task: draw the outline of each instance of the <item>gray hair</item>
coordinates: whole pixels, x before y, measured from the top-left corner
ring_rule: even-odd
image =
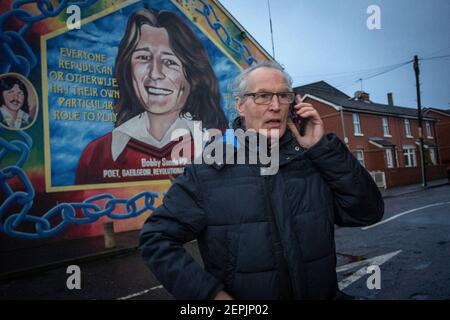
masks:
[[[285,78],[287,82],[289,87],[292,88],[292,84],[293,82],[291,77],[284,69],[280,64],[274,61],[261,61],[254,64],[248,68],[242,71],[240,75],[236,79],[236,85],[237,89],[236,96],[243,98],[243,95],[246,93],[248,76],[253,71],[257,69],[265,67],[265,68],[269,68],[277,70],[281,72]]]

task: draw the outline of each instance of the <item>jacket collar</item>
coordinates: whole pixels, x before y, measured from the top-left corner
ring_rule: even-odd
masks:
[[[2,117],[2,120],[8,127],[17,129],[21,128],[29,122],[30,118],[30,117],[27,113],[20,109],[18,110],[17,115],[15,120],[12,115],[9,111],[6,106],[2,105],[0,108],[0,112]]]

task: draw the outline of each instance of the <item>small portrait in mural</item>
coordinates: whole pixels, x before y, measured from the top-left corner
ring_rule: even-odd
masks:
[[[118,82],[120,97],[114,106],[118,117],[113,131],[93,141],[84,150],[78,163],[76,184],[102,183],[124,181],[166,179],[182,173],[185,162],[171,159],[172,148],[180,148],[180,144],[188,143],[193,147],[192,136],[195,121],[201,121],[202,130],[212,129],[225,130],[228,126],[228,121],[222,109],[219,86],[207,53],[200,40],[193,30],[177,15],[168,11],[155,12],[145,9],[139,9],[130,16],[125,33],[121,41],[115,63],[115,75]],[[176,129],[186,129],[190,137],[181,137],[173,142],[171,137]],[[188,160],[193,161],[194,152],[191,152]]]
[[[35,91],[31,84],[22,76],[14,74],[7,74],[0,77],[0,123],[4,128],[18,130],[26,129],[31,126],[35,119],[37,106],[37,96]]]

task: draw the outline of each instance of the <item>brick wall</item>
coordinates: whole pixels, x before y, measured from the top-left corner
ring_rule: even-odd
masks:
[[[333,107],[316,100],[308,97],[303,101],[306,103],[311,103],[318,112],[322,119],[324,123],[325,131],[327,133],[334,133],[342,140],[344,139],[343,134],[341,123],[340,113]]]
[[[348,141],[347,145],[350,151],[355,155],[357,150],[362,150],[364,155],[364,162],[365,168],[369,171],[385,171],[387,187],[391,187],[419,183],[421,182],[420,159],[420,147],[414,142],[419,138],[418,129],[418,121],[413,119],[409,119],[412,137],[407,137],[405,131],[404,118],[400,117],[387,116],[389,127],[389,136],[384,136],[382,121],[382,115],[378,115],[359,113],[360,124],[362,135],[354,135],[353,112],[344,111],[343,116],[344,128],[342,127],[341,113],[331,106],[320,101],[308,97],[303,101],[313,104],[314,108],[318,111],[324,123],[325,131],[334,133],[342,140],[344,140],[344,130]],[[385,149],[376,146],[369,142],[369,137],[374,137],[383,138],[395,144],[396,148],[392,148],[394,168],[388,170]],[[416,163],[418,167],[406,168],[403,153],[403,146],[408,145],[415,147]],[[428,166],[429,180],[444,178],[446,177],[446,171],[444,166]],[[429,122],[432,126],[433,138],[429,140],[436,144],[438,132],[434,122]],[[448,158],[445,152],[442,154],[450,160],[450,131],[447,136],[448,140]],[[423,124],[425,138],[426,136],[425,121]],[[425,150],[426,159],[429,159],[428,151]],[[446,124],[450,127],[450,121]],[[442,151],[440,149],[439,156]]]
[[[450,115],[446,116],[441,113],[431,110],[427,110],[425,113],[428,115],[438,119],[435,130],[437,139],[439,157],[440,163],[445,164],[450,164]]]
[[[421,171],[420,167],[416,167],[412,168],[402,168],[386,169],[385,174],[387,188],[412,184],[421,183],[422,179]],[[427,166],[427,181],[446,178],[446,167],[441,165],[437,166]]]

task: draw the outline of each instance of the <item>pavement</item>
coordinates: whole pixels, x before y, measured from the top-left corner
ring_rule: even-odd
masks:
[[[9,251],[4,251],[0,252],[1,257],[0,272],[0,281],[32,275],[64,266],[102,259],[114,256],[128,254],[137,250],[140,230],[125,232],[115,234],[115,240],[116,246],[111,249],[105,249],[104,238],[101,236],[61,241],[47,244],[16,249]]]
[[[381,195],[382,193],[383,198],[386,198],[395,197],[411,193],[423,191],[427,189],[432,188],[438,187],[450,184],[449,180],[447,179],[438,179],[436,180],[428,181],[426,187],[423,187],[421,183],[410,185],[385,189],[380,189]]]
[[[84,262],[104,259],[109,257],[129,254],[137,250],[140,229],[116,234],[115,237],[116,247],[112,249],[105,249],[103,236],[61,241],[44,245],[24,248],[8,251],[0,252],[1,256],[0,273],[0,281],[26,277],[57,268],[64,267],[74,264],[80,264]],[[428,182],[427,187],[423,187],[421,183],[417,184],[387,189],[380,189],[383,198],[387,198],[396,197],[411,193],[423,191],[430,188],[434,188],[450,184],[448,179],[441,179]]]

